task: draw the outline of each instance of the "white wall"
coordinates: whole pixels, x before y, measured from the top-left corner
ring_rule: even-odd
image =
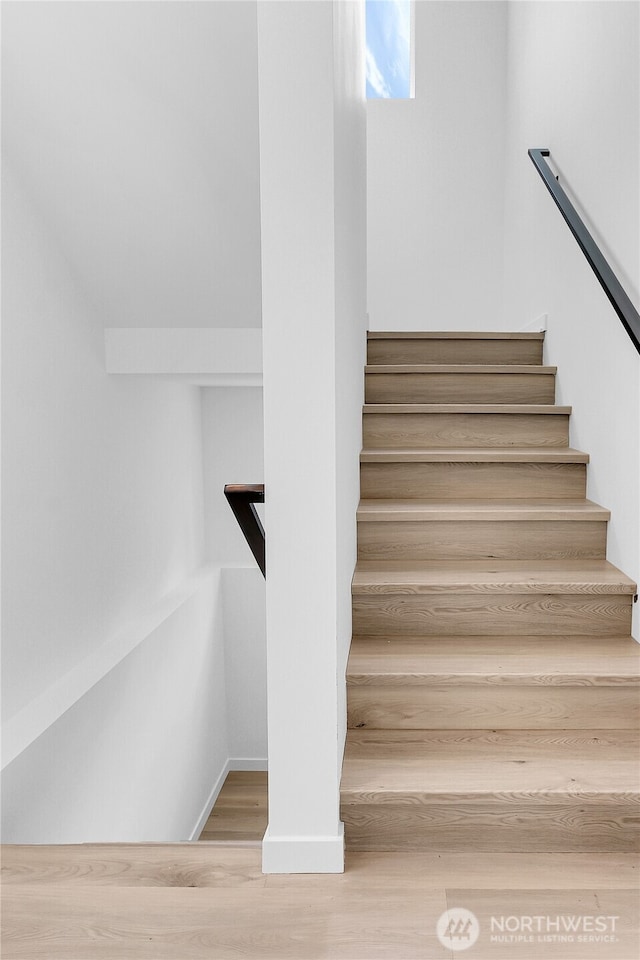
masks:
[[[208,387],[202,389],[202,423],[203,443],[205,531],[206,554],[209,561],[220,565],[254,567],[255,561],[224,495],[224,486],[228,483],[262,483],[264,479],[264,452],[262,387]]]
[[[509,26],[507,179],[505,234],[505,316],[514,330],[544,312],[549,316],[545,347],[546,361],[558,365],[558,402],[573,404],[571,444],[590,453],[588,496],[612,510],[608,541],[608,558],[631,576],[640,578],[640,421],[638,417],[640,386],[640,358],[527,156],[529,147],[549,147],[560,180],[637,306],[640,302],[640,109],[639,90],[640,48],[638,3],[619,2],[523,3],[510,3]]]
[[[204,544],[203,433],[200,389],[178,380],[105,374],[104,325],[169,327],[260,325],[260,293],[255,3],[7,4],[3,9],[3,329],[4,447],[3,828],[6,841],[183,840],[196,835],[228,768],[244,758],[265,764],[263,582],[252,568],[220,572],[228,558],[207,529],[212,567]],[[227,689],[240,676],[247,648],[255,652],[247,687]],[[235,610],[238,591],[252,598],[250,609]],[[239,715],[250,698],[255,725]]]
[[[3,5],[3,122],[11,133],[11,152],[38,207],[54,232],[62,253],[73,265],[105,326],[190,326],[250,327],[261,325],[256,2],[212,2],[88,3],[12,3]]]
[[[265,582],[223,493],[225,483],[262,483],[264,478],[264,454],[262,389],[252,387],[202,388],[202,430],[203,440],[205,548],[208,562],[222,567],[222,589],[224,616],[225,669],[227,700],[228,751],[234,767],[241,769],[266,766],[267,748]]]
[[[373,100],[368,102],[368,309],[371,330],[502,329],[502,285],[507,3],[498,2],[451,2],[447,0],[416,0],[415,100]]]
[[[6,162],[3,168],[3,416],[3,710],[3,760],[15,757],[3,771],[3,834],[5,841],[48,842],[128,839],[187,839],[200,817],[227,756],[223,652],[216,578],[158,615],[146,615],[182,586],[203,561],[201,429],[198,389],[173,383],[107,378],[103,368],[102,328]]]
[[[137,642],[129,654],[107,671],[3,770],[2,834],[4,842],[47,843],[174,841],[196,839],[227,771],[228,753],[223,628],[219,570],[202,575],[195,591],[154,630]]]
[[[363,4],[265,2],[258,5],[262,235],[266,517],[267,521],[267,623],[269,759],[269,825],[263,848],[263,868],[268,872],[335,872],[343,869],[343,839],[338,810],[344,702],[342,691],[347,625],[346,605],[355,541],[353,514],[357,497],[356,416],[360,416],[364,330],[364,198],[361,185],[365,175],[364,133]],[[339,50],[344,57],[344,73],[335,66]]]
[[[244,770],[267,769],[267,681],[265,605],[265,580],[254,562],[250,567],[225,567],[222,572],[224,627],[225,684],[227,709],[228,751],[230,768]]]
[[[3,700],[4,717],[13,715],[123,627],[134,616],[180,584],[203,560],[200,402],[197,389],[176,384],[106,377],[103,368],[103,328],[76,284],[57,248],[5,161],[3,172],[4,266],[3,341],[3,492],[6,506],[3,528],[4,560],[4,668],[7,682]]]

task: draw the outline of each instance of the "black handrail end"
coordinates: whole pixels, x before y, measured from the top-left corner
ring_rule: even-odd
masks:
[[[264,484],[227,484],[224,488],[224,493],[246,540],[262,573],[266,578],[266,553],[265,532],[254,505],[256,503],[264,503]]]
[[[231,498],[248,502],[264,503],[264,484],[227,484],[224,488],[224,493],[228,500]]]

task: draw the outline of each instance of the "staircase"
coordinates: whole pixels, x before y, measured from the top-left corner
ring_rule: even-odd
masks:
[[[568,447],[570,407],[554,405],[556,368],[542,365],[543,334],[369,333],[366,375],[357,565],[353,583],[353,638],[347,674],[348,732],[342,782],[342,812],[348,849],[370,850],[615,852],[632,849],[640,822],[638,727],[639,716],[640,647],[629,635],[636,584],[605,560],[608,511],[585,499],[587,455]]]

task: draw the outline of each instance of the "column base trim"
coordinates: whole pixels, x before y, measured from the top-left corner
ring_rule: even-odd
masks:
[[[264,837],[262,866],[263,873],[269,874],[322,873],[344,873],[344,825],[340,823],[337,835],[319,836],[271,836],[268,827]]]

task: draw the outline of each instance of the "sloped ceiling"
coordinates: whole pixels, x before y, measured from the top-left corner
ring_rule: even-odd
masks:
[[[11,3],[3,4],[3,153],[38,208],[88,298],[107,326],[260,326],[260,230],[256,4],[251,2]]]

